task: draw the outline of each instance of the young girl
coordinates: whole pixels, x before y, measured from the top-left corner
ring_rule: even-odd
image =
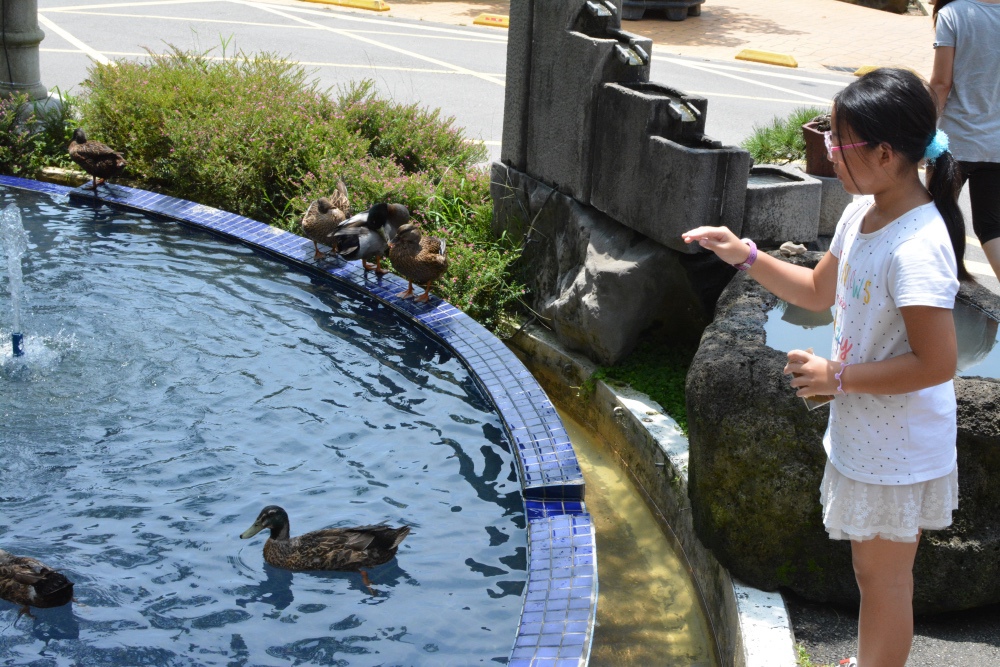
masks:
[[[913,566],[921,530],[948,527],[958,496],[956,457],[956,401],[952,379],[956,370],[957,347],[952,311],[960,280],[968,278],[962,262],[966,229],[956,199],[960,178],[946,139],[936,128],[936,108],[926,85],[906,69],[878,69],[856,80],[835,97],[827,146],[837,174],[849,193],[865,195],[844,211],[830,248],[813,270],[758,253],[752,240],[741,240],[726,228],[700,227],[682,235],[686,243],[696,242],[752,277],[785,301],[816,311],[834,306],[834,338],[830,360],[799,350],[790,351],[785,369],[798,396],[835,395],[823,443],[828,455],[821,491],[825,527],[832,539],[851,539],[853,565],[861,596],[857,665],[864,667],[904,667],[912,642]],[[926,189],[917,174],[920,160],[934,161],[934,179]]]

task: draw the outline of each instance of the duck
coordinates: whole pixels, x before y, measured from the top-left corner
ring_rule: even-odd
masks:
[[[92,185],[88,188],[93,190],[95,198],[97,197],[97,189],[99,185],[105,184],[106,180],[115,176],[123,170],[126,165],[123,155],[103,143],[98,141],[88,140],[85,131],[81,128],[75,128],[68,150],[71,159],[83,168],[92,178]]]
[[[419,302],[425,302],[429,300],[431,284],[446,271],[448,264],[445,252],[446,242],[440,238],[423,235],[417,226],[411,223],[400,227],[389,249],[389,257],[393,265],[408,282],[408,288],[395,296],[406,299],[413,296],[413,282],[423,286],[425,291],[414,299]]]
[[[61,606],[71,602],[73,595],[73,583],[66,576],[35,559],[27,556],[16,556],[0,548],[0,598],[22,606],[20,613],[30,615],[30,607],[45,608]]]
[[[377,203],[367,210],[341,223],[331,237],[331,245],[340,256],[347,260],[360,260],[365,271],[374,270],[377,275],[382,275],[388,272],[381,267],[381,261],[388,251],[389,245],[399,228],[408,223],[410,216],[409,211],[404,205],[396,204]]]
[[[349,209],[346,188],[343,182],[339,180],[335,194],[328,197],[321,197],[311,203],[305,213],[301,222],[304,236],[314,243],[314,256],[318,258],[324,255],[319,248],[319,243],[329,244],[331,236],[341,223],[347,219],[346,213]]]
[[[270,535],[264,544],[263,553],[265,562],[274,567],[295,571],[331,570],[360,572],[366,587],[371,588],[365,568],[383,564],[395,557],[400,544],[410,531],[410,526],[396,528],[383,524],[321,529],[290,538],[289,518],[286,511],[278,505],[270,505],[263,508],[252,525],[239,536],[243,539],[248,539],[265,529],[270,529]]]

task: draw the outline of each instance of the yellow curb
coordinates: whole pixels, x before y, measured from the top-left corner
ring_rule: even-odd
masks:
[[[509,16],[505,15],[489,14],[484,13],[479,15],[474,19],[473,24],[480,25],[487,25],[496,27],[509,28]]]
[[[751,49],[744,49],[735,56],[736,59],[795,68],[798,66],[797,62],[793,57],[789,55]]]
[[[382,0],[307,0],[305,1],[361,9],[383,12],[381,11],[390,11],[391,7]]]
[[[885,66],[873,66],[869,65],[867,66],[863,66],[854,71],[854,76],[859,77]],[[901,66],[894,66],[890,65],[889,67],[895,67],[900,69],[904,69],[913,73],[922,79],[925,77],[911,67]]]

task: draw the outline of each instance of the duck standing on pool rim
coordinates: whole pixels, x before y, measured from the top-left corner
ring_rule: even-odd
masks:
[[[330,243],[336,253],[347,260],[360,260],[365,271],[374,270],[378,276],[388,272],[381,267],[381,260],[386,254],[399,228],[408,223],[410,216],[408,209],[404,205],[396,204],[377,203],[369,209],[341,223],[336,231],[332,234]]]
[[[389,248],[389,257],[394,267],[408,282],[408,288],[395,296],[406,299],[413,295],[413,282],[423,286],[425,291],[414,299],[419,302],[429,301],[431,283],[441,277],[447,268],[448,262],[445,253],[445,240],[435,237],[422,235],[418,227],[411,223],[400,227]]]
[[[332,240],[332,234],[337,230],[338,226],[346,220],[349,203],[345,184],[339,180],[334,194],[329,197],[322,197],[312,202],[306,211],[301,222],[303,235],[314,243],[314,256],[319,257],[324,254],[319,250],[318,243],[330,244]]]
[[[66,604],[72,600],[74,584],[68,578],[33,558],[24,556],[16,556],[0,548],[0,598],[22,605],[21,614],[30,614],[30,606],[45,608],[60,606]]]
[[[376,566],[390,561],[396,554],[399,545],[409,533],[410,527],[393,528],[384,524],[322,529],[291,538],[287,512],[279,506],[271,505],[262,510],[251,527],[239,536],[245,540],[265,529],[272,531],[263,548],[264,559],[270,566],[296,571],[321,570],[359,571],[366,586],[371,590],[370,582],[364,568]]]
[[[105,183],[105,179],[114,177],[124,169],[126,162],[122,154],[112,149],[105,144],[98,141],[88,141],[83,128],[75,128],[68,150],[71,159],[83,168],[93,179],[90,187],[93,191],[96,199],[98,186]],[[101,179],[100,184],[97,179]]]

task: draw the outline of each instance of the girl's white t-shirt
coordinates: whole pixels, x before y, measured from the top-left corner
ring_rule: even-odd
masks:
[[[861,234],[862,219],[874,200],[864,197],[847,208],[839,222],[829,251],[839,259],[834,319],[833,361],[852,363],[880,361],[910,352],[905,326],[898,308],[917,305],[952,309],[959,286],[955,256],[944,220],[933,203],[917,207],[874,233]],[[839,395],[832,403],[829,423],[823,442],[831,462],[842,474],[857,481],[886,485],[912,484],[948,475],[956,464],[956,399],[952,380],[911,393],[892,395],[860,394]]]

